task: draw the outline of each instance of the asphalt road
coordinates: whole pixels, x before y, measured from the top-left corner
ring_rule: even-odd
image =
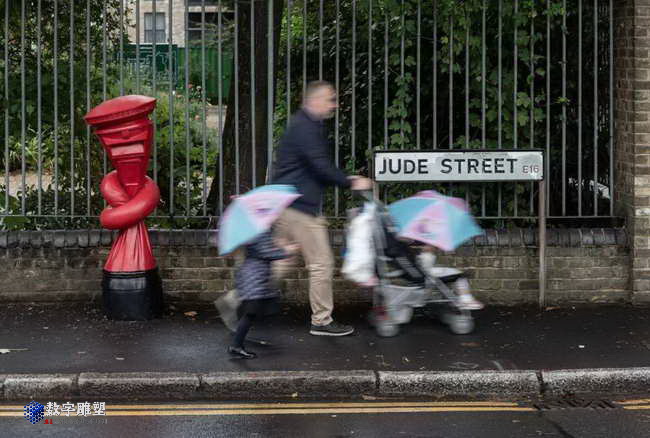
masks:
[[[543,406],[529,402],[421,401],[380,400],[348,402],[330,402],[324,401],[268,403],[167,403],[145,404],[106,403],[106,416],[84,417],[50,417],[52,425],[44,420],[32,425],[23,417],[21,405],[0,405],[0,437],[40,436],[73,438],[78,437],[279,437],[443,437],[447,438],[566,437],[608,438],[613,437],[638,438],[650,436],[650,399],[632,400],[615,400],[604,407],[596,407],[596,401],[586,408],[558,408],[557,404]]]

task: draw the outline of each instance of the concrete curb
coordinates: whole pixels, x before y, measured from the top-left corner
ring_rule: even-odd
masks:
[[[589,369],[545,371],[541,373],[544,394],[555,396],[595,394],[650,394],[650,368],[620,368],[618,369]]]
[[[142,373],[80,373],[78,380],[79,395],[96,399],[104,397],[109,393],[113,399],[139,399],[145,397],[155,399],[173,398],[178,399],[192,399],[197,397],[200,381],[198,375],[189,373],[140,372]]]
[[[42,374],[14,374],[0,375],[1,398],[6,401],[37,399],[41,401],[94,400],[219,400],[254,399],[329,398],[358,398],[362,396],[417,397],[460,397],[479,398],[534,397],[601,394],[628,395],[650,393],[650,368],[630,368],[626,369],[587,369],[544,371],[527,370],[493,371],[374,371],[370,370],[336,371],[261,371],[257,372],[171,373],[150,372],[118,373]]]
[[[421,372],[404,371],[406,372],[378,372],[378,395],[393,396],[508,396],[514,395],[525,396],[534,396],[539,394],[540,384],[535,371],[484,371],[440,372],[435,371]]]
[[[78,375],[74,374],[25,374],[21,375],[6,375],[3,382],[3,394],[5,400],[29,399],[39,397],[73,397],[77,392],[77,385]]]
[[[297,396],[304,397],[354,397],[363,394],[374,394],[376,390],[376,374],[372,371],[269,371],[267,372],[223,372],[206,374],[201,377],[202,391],[209,398],[247,398],[255,394],[261,394],[259,398],[284,398]]]

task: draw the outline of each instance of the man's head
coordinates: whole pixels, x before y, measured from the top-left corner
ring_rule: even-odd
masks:
[[[336,92],[334,88],[329,82],[323,81],[313,81],[308,84],[305,93],[303,100],[303,106],[310,114],[319,119],[326,119],[332,117],[334,110],[338,107]]]

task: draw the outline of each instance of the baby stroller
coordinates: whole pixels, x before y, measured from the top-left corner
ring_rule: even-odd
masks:
[[[378,200],[373,198],[371,193],[363,193],[367,201],[359,214],[365,214],[369,225],[367,234],[371,241],[370,247],[374,257],[374,269],[378,282],[373,288],[373,306],[369,316],[369,321],[375,328],[378,334],[383,337],[396,336],[399,331],[399,325],[410,322],[414,308],[422,308],[448,326],[451,332],[457,334],[468,334],[474,330],[474,321],[470,311],[458,308],[456,294],[452,289],[455,282],[465,275],[460,271],[451,268],[426,270],[421,267],[413,250],[406,242],[398,239],[396,229],[386,207]]]

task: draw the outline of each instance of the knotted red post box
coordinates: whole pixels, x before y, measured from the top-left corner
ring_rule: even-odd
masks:
[[[158,317],[163,311],[162,284],[144,220],[156,207],[160,200],[159,188],[153,180],[146,175],[151,150],[153,127],[148,117],[155,107],[156,99],[144,96],[132,95],[111,99],[94,108],[83,118],[93,128],[115,169],[104,177],[100,186],[101,192],[108,205],[99,217],[103,228],[121,230],[112,247],[104,267],[102,284],[104,309],[109,318],[124,320],[140,320]]]

